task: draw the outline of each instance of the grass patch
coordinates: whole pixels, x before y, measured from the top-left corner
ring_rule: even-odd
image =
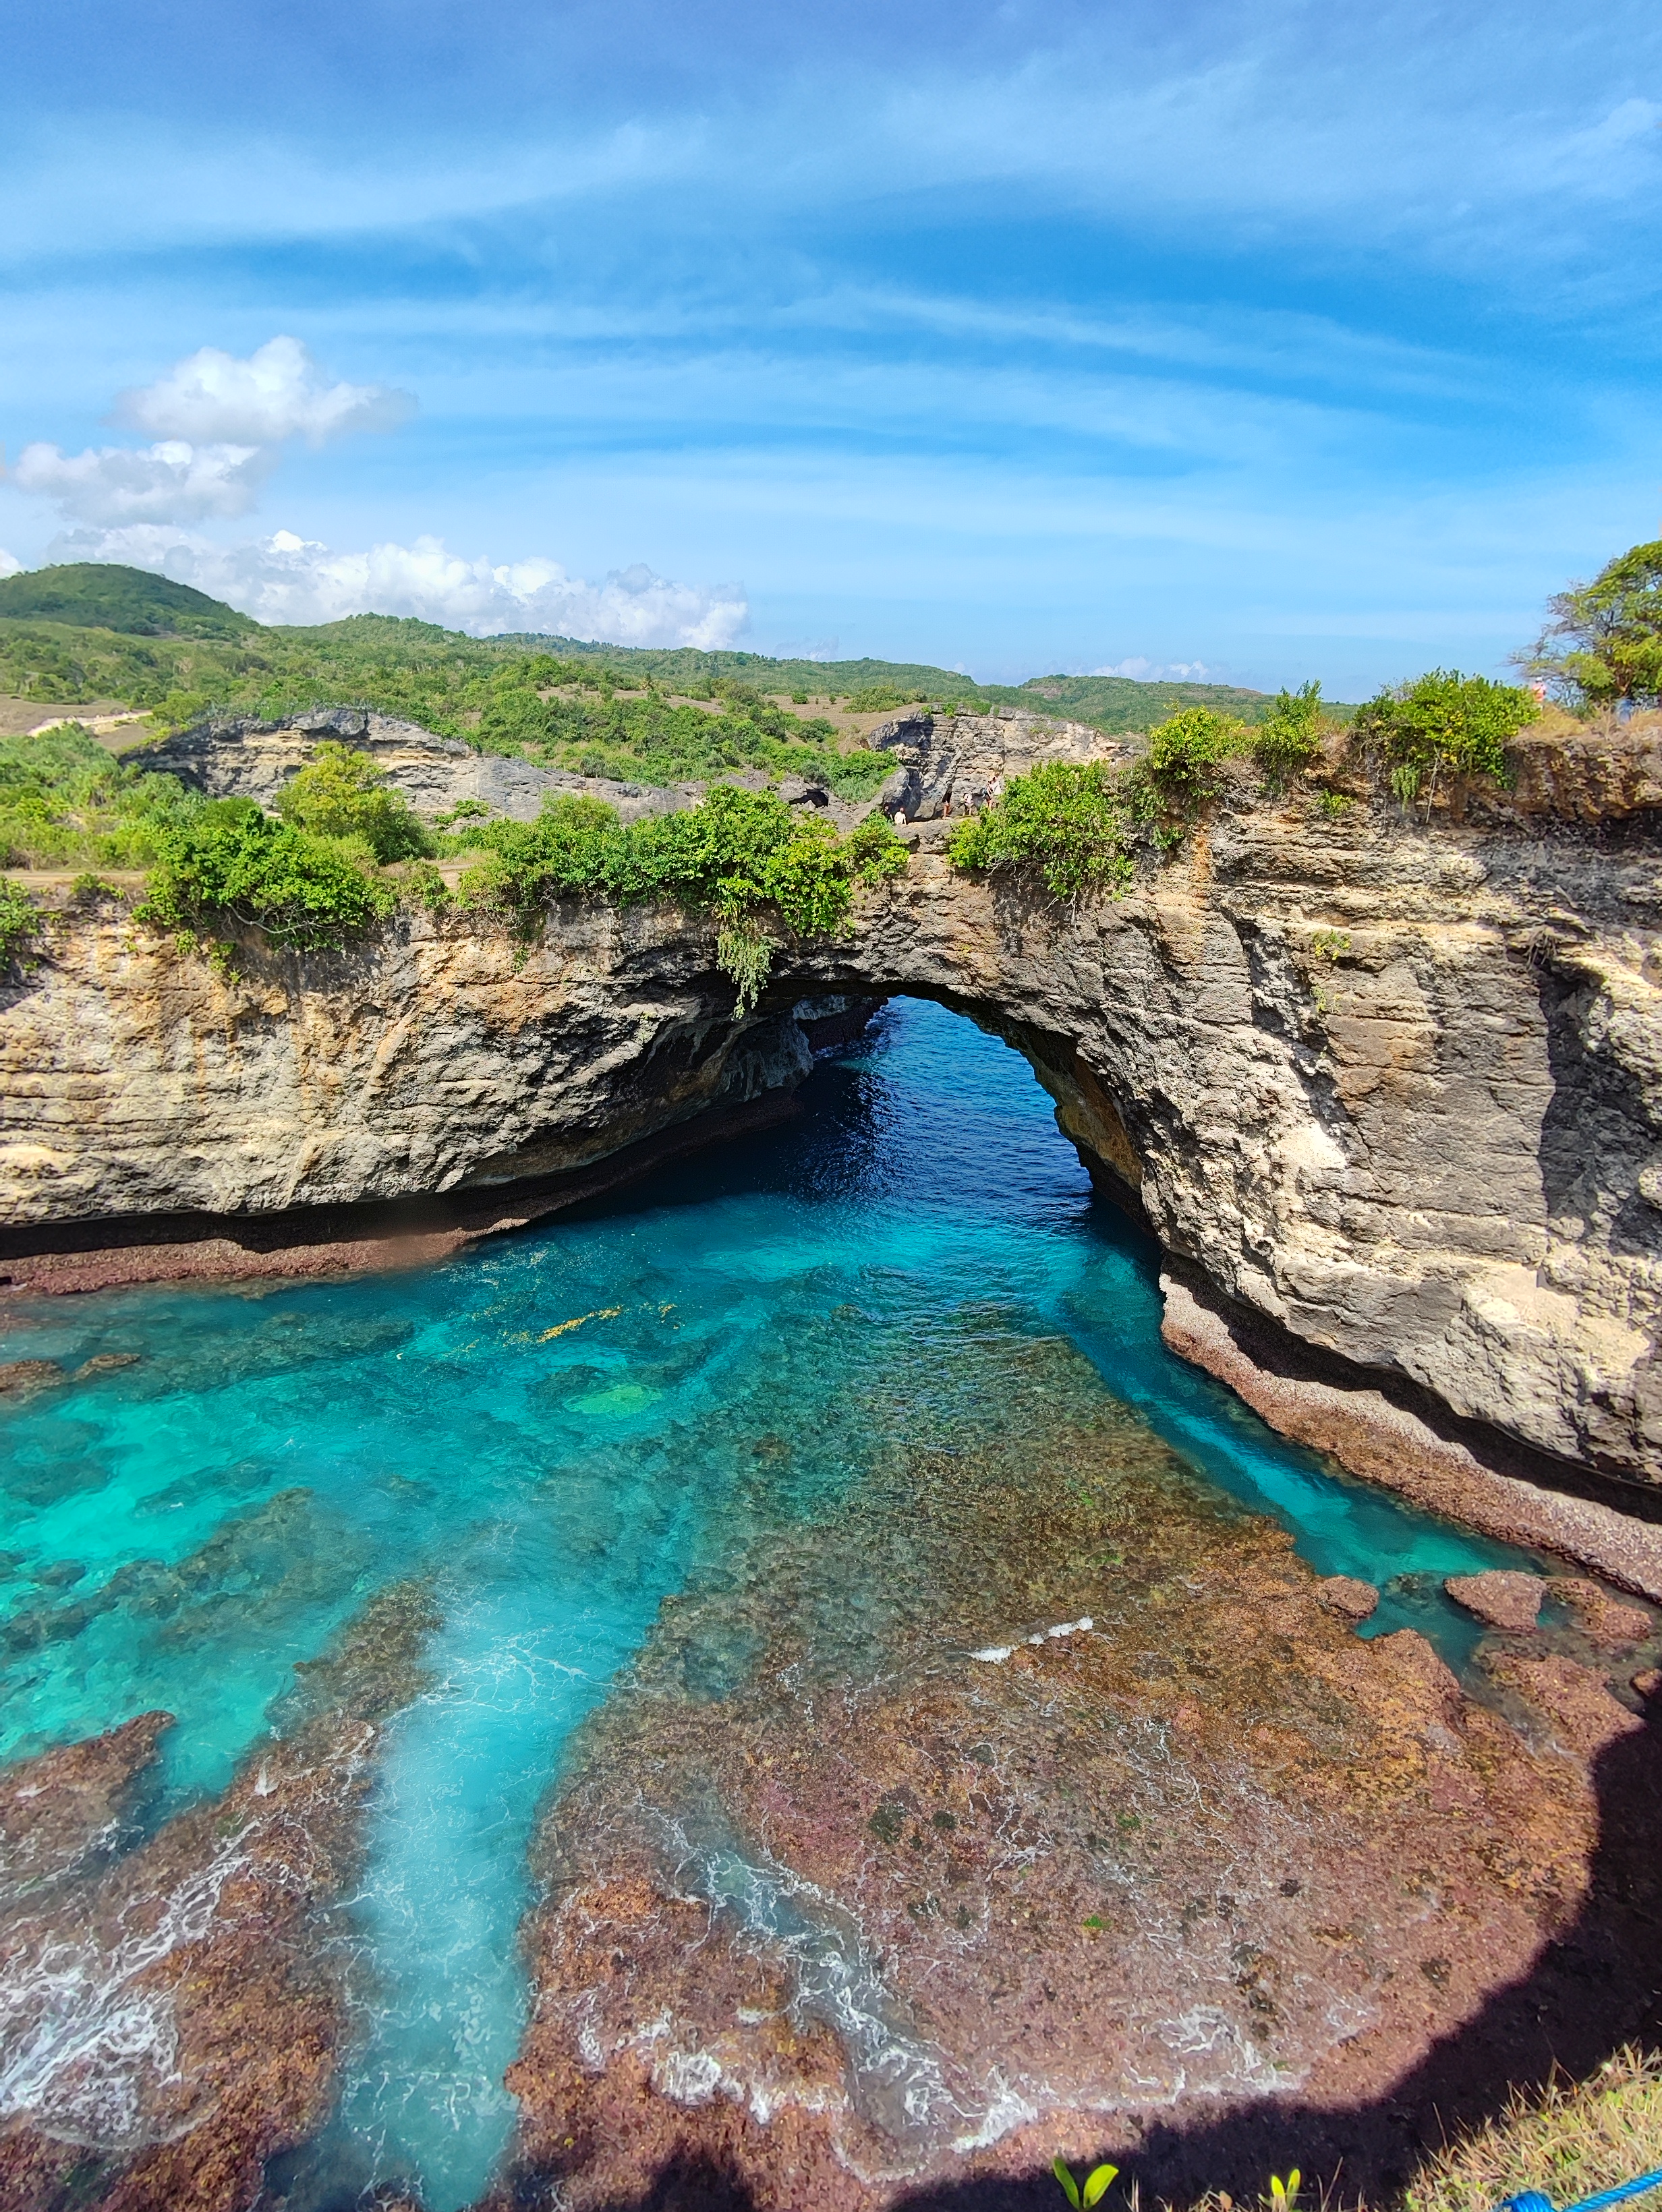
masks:
[[[1514,2091],[1505,2111],[1488,2125],[1464,2136],[1427,2161],[1403,2196],[1400,2212],[1489,2212],[1503,2200],[1525,2190],[1538,2191],[1560,2208],[1662,2168],[1662,2055],[1629,2046],[1619,2051],[1585,2083],[1555,2082],[1534,2096]],[[1650,2212],[1659,2199],[1638,2199],[1639,2212]]]

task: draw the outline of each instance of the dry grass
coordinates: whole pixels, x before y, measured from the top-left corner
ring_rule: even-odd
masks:
[[[1490,2124],[1447,2146],[1427,2162],[1403,2198],[1401,2212],[1487,2212],[1523,2189],[1538,2191],[1561,2208],[1662,2167],[1662,2053],[1629,2047],[1617,2053],[1585,2083],[1558,2082],[1532,2098],[1515,2093],[1506,2112]],[[1637,2212],[1653,2212],[1657,2198],[1638,2199]]]
[[[1585,2083],[1562,2081],[1531,2096],[1515,2091],[1505,2112],[1488,2125],[1461,2136],[1428,2158],[1409,2188],[1389,2206],[1371,2207],[1337,2186],[1306,2179],[1300,2199],[1301,2212],[1491,2212],[1524,2190],[1538,2191],[1562,2209],[1662,2167],[1662,2052],[1629,2046],[1619,2051]],[[1258,2200],[1233,2199],[1226,2191],[1208,2192],[1181,2212],[1269,2212],[1269,2178]],[[1662,2191],[1635,2200],[1635,2212],[1662,2212]],[[1145,2212],[1134,2180],[1128,2191],[1129,2212]],[[1178,2208],[1161,2202],[1157,2212],[1178,2212]]]

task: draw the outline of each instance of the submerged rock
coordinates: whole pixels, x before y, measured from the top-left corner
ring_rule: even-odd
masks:
[[[135,1784],[155,1757],[158,1740],[174,1719],[169,1713],[153,1711],[97,1736],[20,1761],[0,1771],[0,1904],[33,1893],[78,1873],[89,1858],[113,1846],[124,1830]]]
[[[1542,1577],[1504,1570],[1489,1570],[1474,1575],[1449,1577],[1443,1585],[1449,1597],[1492,1627],[1512,1632],[1525,1632],[1536,1627],[1541,1606],[1549,1593],[1549,1583]]]
[[[377,1596],[289,1700],[288,1732],[253,1752],[222,1796],[185,1811],[113,1858],[97,1856],[114,1825],[107,1814],[170,1718],[156,1713],[12,1771],[0,1800],[9,1836],[21,1806],[62,1801],[21,1831],[36,1863],[54,1878],[44,1897],[23,1896],[0,1923],[0,2042],[8,2055],[0,2148],[0,2202],[11,2212],[119,2206],[120,2212],[244,2212],[261,2197],[266,2161],[306,2140],[327,2113],[347,2013],[340,1948],[327,1942],[321,1912],[348,1893],[360,1862],[362,1815],[382,1713],[420,1688],[419,1645],[435,1618],[424,1591],[401,1584]]]
[[[1377,1608],[1380,1594],[1374,1585],[1356,1577],[1340,1575],[1324,1578],[1315,1585],[1318,1599],[1328,1609],[1355,1622],[1369,1619]]]
[[[0,1395],[24,1395],[66,1381],[65,1370],[58,1362],[42,1359],[25,1359],[0,1364]]]
[[[1612,1650],[1642,1643],[1653,1633],[1656,1624],[1652,1615],[1641,1607],[1619,1601],[1597,1584],[1583,1577],[1555,1577],[1549,1587],[1549,1595],[1570,1606],[1580,1626],[1596,1645]]]

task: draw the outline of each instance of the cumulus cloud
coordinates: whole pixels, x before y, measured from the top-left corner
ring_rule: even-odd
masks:
[[[408,419],[416,406],[412,395],[385,386],[329,380],[301,340],[278,334],[245,359],[208,346],[177,363],[152,385],[121,393],[114,410],[115,420],[157,438],[224,444],[276,445],[297,435],[315,447],[343,434],[391,429]]]
[[[122,394],[115,408],[116,419],[152,434],[158,441],[137,449],[105,447],[73,455],[43,441],[25,446],[12,476],[18,489],[50,500],[71,520],[101,527],[182,523],[239,515],[252,507],[285,441],[299,436],[315,447],[349,433],[390,428],[406,418],[415,404],[410,396],[387,387],[329,381],[300,340],[279,335],[244,359],[207,347],[178,362],[152,386]]]
[[[1095,677],[1118,677],[1141,682],[1220,682],[1227,680],[1224,670],[1198,662],[1155,662],[1143,657],[1130,657],[1117,663],[1093,669],[1087,672]]]
[[[0,578],[20,572],[24,565],[5,548],[0,548]]]
[[[338,552],[283,530],[266,539],[227,547],[181,531],[143,524],[67,533],[48,550],[53,561],[104,560],[145,568],[192,585],[268,623],[314,624],[364,612],[413,617],[482,636],[515,631],[558,635],[625,645],[718,649],[732,646],[748,623],[748,608],[741,585],[697,587],[663,579],[642,564],[610,574],[600,584],[569,575],[559,563],[543,558],[502,564],[453,555],[437,538],[423,536],[409,546],[384,542],[363,552]]]
[[[184,440],[169,440],[140,449],[104,447],[68,456],[54,445],[37,441],[23,447],[12,476],[18,489],[52,500],[64,514],[81,521],[100,526],[179,521],[238,515],[251,508],[275,456],[259,446],[221,444],[196,446]]]

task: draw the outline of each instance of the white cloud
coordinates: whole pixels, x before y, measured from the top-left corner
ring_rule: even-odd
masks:
[[[52,561],[100,560],[131,563],[192,585],[267,623],[308,625],[363,612],[414,617],[482,636],[512,631],[554,634],[625,645],[717,649],[731,646],[747,626],[748,607],[741,585],[698,587],[665,580],[641,564],[612,574],[598,584],[569,575],[559,563],[542,558],[498,565],[453,555],[436,538],[423,536],[408,546],[386,542],[361,553],[341,553],[283,530],[268,538],[228,548],[177,529],[142,524],[121,528],[69,532],[47,549]]]
[[[142,448],[100,447],[70,455],[44,441],[25,446],[11,479],[21,490],[52,500],[71,520],[101,527],[174,524],[241,514],[253,507],[285,440],[300,435],[314,446],[350,432],[389,428],[406,418],[415,404],[409,396],[387,387],[328,381],[300,340],[278,335],[244,360],[208,347],[178,362],[152,386],[122,394],[115,410],[119,420],[154,434],[158,441]]]
[[[120,394],[114,410],[116,420],[156,437],[222,443],[277,444],[297,434],[315,446],[338,435],[393,428],[414,412],[412,396],[385,386],[328,381],[302,342],[280,334],[243,359],[207,346],[177,363],[153,385]]]
[[[139,449],[105,447],[68,456],[54,445],[37,441],[23,447],[12,477],[19,489],[52,500],[67,516],[98,526],[168,522],[241,514],[252,507],[276,456],[259,446],[213,443],[198,446],[183,440],[168,440]]]
[[[4,548],[0,548],[0,578],[21,571],[23,563]]]
[[[1142,657],[1131,657],[1116,664],[1101,666],[1087,672],[1093,676],[1122,678],[1141,682],[1219,682],[1227,680],[1224,669],[1196,661],[1157,663]]]

